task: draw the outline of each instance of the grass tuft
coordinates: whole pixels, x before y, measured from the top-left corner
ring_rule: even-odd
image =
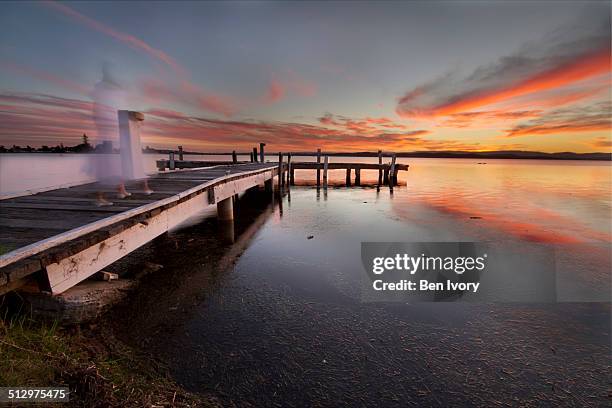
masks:
[[[89,407],[120,407],[169,406],[184,407],[217,405],[215,401],[188,393],[170,379],[162,365],[136,353],[109,334],[109,329],[95,331],[78,328],[62,328],[55,324],[35,321],[27,317],[21,317],[0,319],[0,386],[40,387],[45,386],[68,386],[71,391],[69,403],[60,406]]]

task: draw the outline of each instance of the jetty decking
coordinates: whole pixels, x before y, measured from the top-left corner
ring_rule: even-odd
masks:
[[[226,165],[156,174],[148,179],[154,194],[146,195],[139,180],[129,182],[125,185],[132,195],[124,199],[115,199],[115,188],[93,183],[7,199],[0,201],[0,246],[5,253],[0,258],[0,294],[19,287],[35,278],[38,288],[56,294],[66,290],[211,205],[217,204],[220,219],[232,219],[232,199],[234,195],[263,183],[271,190],[273,177],[286,173],[286,166],[278,163],[248,163],[235,165]],[[106,207],[96,207],[96,194],[104,190],[115,205]]]
[[[144,194],[142,179],[129,182],[125,185],[132,195],[123,199],[115,199],[116,190],[113,186],[91,183],[0,200],[0,248],[4,254],[0,258],[0,295],[29,283],[37,289],[55,294],[61,293],[186,220],[210,205],[216,205],[219,220],[224,221],[233,220],[233,196],[263,183],[268,191],[273,191],[273,177],[278,177],[278,185],[282,187],[295,184],[295,170],[316,170],[316,186],[327,188],[328,170],[346,170],[346,186],[351,186],[351,171],[355,173],[354,184],[360,186],[361,170],[378,170],[378,185],[388,185],[391,191],[397,183],[398,172],[408,170],[408,165],[396,163],[396,155],[392,153],[390,163],[382,163],[382,151],[378,155],[378,163],[329,162],[329,157],[317,150],[315,162],[291,162],[291,154],[278,153],[278,162],[264,162],[263,143],[258,151],[254,147],[250,162],[238,162],[236,152],[232,152],[232,160],[221,162],[181,160],[183,155],[179,147],[179,161],[172,151],[168,160],[157,160],[157,166],[160,172],[148,179],[149,186],[154,190],[154,194]],[[103,207],[96,206],[96,192],[106,192],[115,205]]]

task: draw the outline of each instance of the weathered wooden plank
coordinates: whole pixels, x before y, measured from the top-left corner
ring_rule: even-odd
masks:
[[[168,228],[168,215],[165,211],[157,216],[149,219],[147,225],[138,224],[120,233],[115,235],[100,243],[84,250],[75,255],[63,259],[58,262],[47,265],[46,270],[52,293],[56,294],[62,292],[95,273],[165,232]]]
[[[277,173],[276,164],[242,166],[237,174],[228,175],[226,169],[219,169],[214,172],[219,177],[204,183],[199,183],[168,180],[170,185],[181,184],[184,189],[173,196],[136,207],[126,208],[124,213],[112,215],[86,212],[80,210],[89,206],[91,199],[82,197],[86,192],[99,190],[103,186],[94,184],[70,189],[63,189],[59,194],[60,199],[52,203],[46,202],[44,197],[18,202],[1,203],[8,207],[3,209],[0,221],[6,221],[5,212],[14,213],[27,216],[16,218],[23,222],[11,224],[17,227],[24,225],[27,218],[53,220],[48,214],[61,215],[72,221],[74,216],[84,222],[77,227],[58,235],[46,236],[58,231],[54,229],[62,225],[55,224],[53,233],[42,228],[29,230],[32,237],[39,237],[45,235],[41,240],[22,248],[18,248],[0,257],[0,273],[4,273],[8,266],[25,259],[37,258],[41,265],[49,267],[54,275],[51,279],[56,292],[72,285],[87,276],[91,270],[104,267],[103,264],[125,255],[122,251],[142,245],[138,234],[132,233],[147,228],[145,243],[155,237],[157,229],[149,230],[150,226],[155,227],[151,220],[161,217],[170,217],[166,223],[162,223],[164,231],[177,225],[195,212],[209,205],[203,192],[216,189],[219,198],[229,197],[244,189],[249,188],[273,177]],[[73,261],[78,262],[77,256],[82,256],[86,251],[94,257],[88,259],[83,273],[71,274]],[[102,243],[108,243],[111,250],[103,257],[106,261],[101,260],[93,250],[99,250]],[[130,242],[112,241],[113,237],[126,236]],[[70,203],[73,194],[82,199]],[[34,207],[38,208],[10,208],[15,205]],[[156,183],[155,178],[151,178],[151,183]]]
[[[45,204],[10,202],[0,202],[0,208],[32,209],[55,210],[85,211],[92,212],[119,213],[135,207],[114,205],[113,206],[99,207],[94,204],[89,206],[83,205],[55,204],[53,203]]]
[[[15,202],[31,203],[44,202],[62,202],[75,203],[79,202],[88,203],[96,203],[97,199],[92,197],[80,197],[62,196],[40,195],[32,195],[30,196],[25,196],[14,199],[11,199]],[[124,202],[131,204],[144,204],[151,203],[158,200],[150,199],[147,200],[143,199],[135,199],[131,196],[121,199],[122,204]],[[2,201],[5,202],[14,202],[12,201]]]
[[[0,227],[7,228],[27,228],[37,230],[68,230],[83,224],[80,222],[70,222],[70,220],[61,219],[47,220],[38,220],[34,222],[30,219],[4,218],[0,218]],[[53,232],[57,234],[57,231]]]

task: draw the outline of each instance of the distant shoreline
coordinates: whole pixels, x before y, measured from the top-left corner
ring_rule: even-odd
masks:
[[[603,161],[612,161],[612,153],[581,153],[565,152],[551,153],[524,151],[501,151],[479,152],[443,151],[435,152],[399,152],[395,154],[399,158],[454,158],[477,159],[513,159],[558,160],[580,160]],[[378,152],[322,152],[322,155],[341,157],[378,157]],[[20,154],[24,153],[37,154],[100,154],[96,152],[55,152],[29,151],[20,151],[16,152],[1,152],[7,154]],[[196,152],[184,151],[183,155],[222,156],[231,156],[233,152]],[[168,154],[174,150],[166,149],[149,149],[142,152],[145,154]],[[292,156],[315,156],[317,152],[290,152]],[[236,152],[236,155],[249,156],[252,152]],[[278,153],[272,152],[268,152],[265,156],[272,157],[277,156]],[[390,157],[392,152],[384,152],[382,156]]]

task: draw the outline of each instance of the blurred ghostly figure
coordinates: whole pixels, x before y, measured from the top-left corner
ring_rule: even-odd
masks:
[[[110,63],[104,63],[102,70],[102,80],[96,84],[92,94],[94,102],[93,109],[93,115],[98,134],[98,139],[109,142],[110,151],[103,155],[97,155],[94,165],[97,180],[104,184],[116,184],[118,189],[117,198],[123,199],[131,195],[125,188],[124,180],[120,164],[116,163],[111,153],[114,147],[118,146],[119,135],[118,120],[118,110],[125,109],[125,94],[121,86],[112,76]],[[103,191],[98,191],[97,196],[97,206],[108,206],[114,204],[105,198]],[[153,193],[145,179],[144,184],[144,193],[149,194]]]

